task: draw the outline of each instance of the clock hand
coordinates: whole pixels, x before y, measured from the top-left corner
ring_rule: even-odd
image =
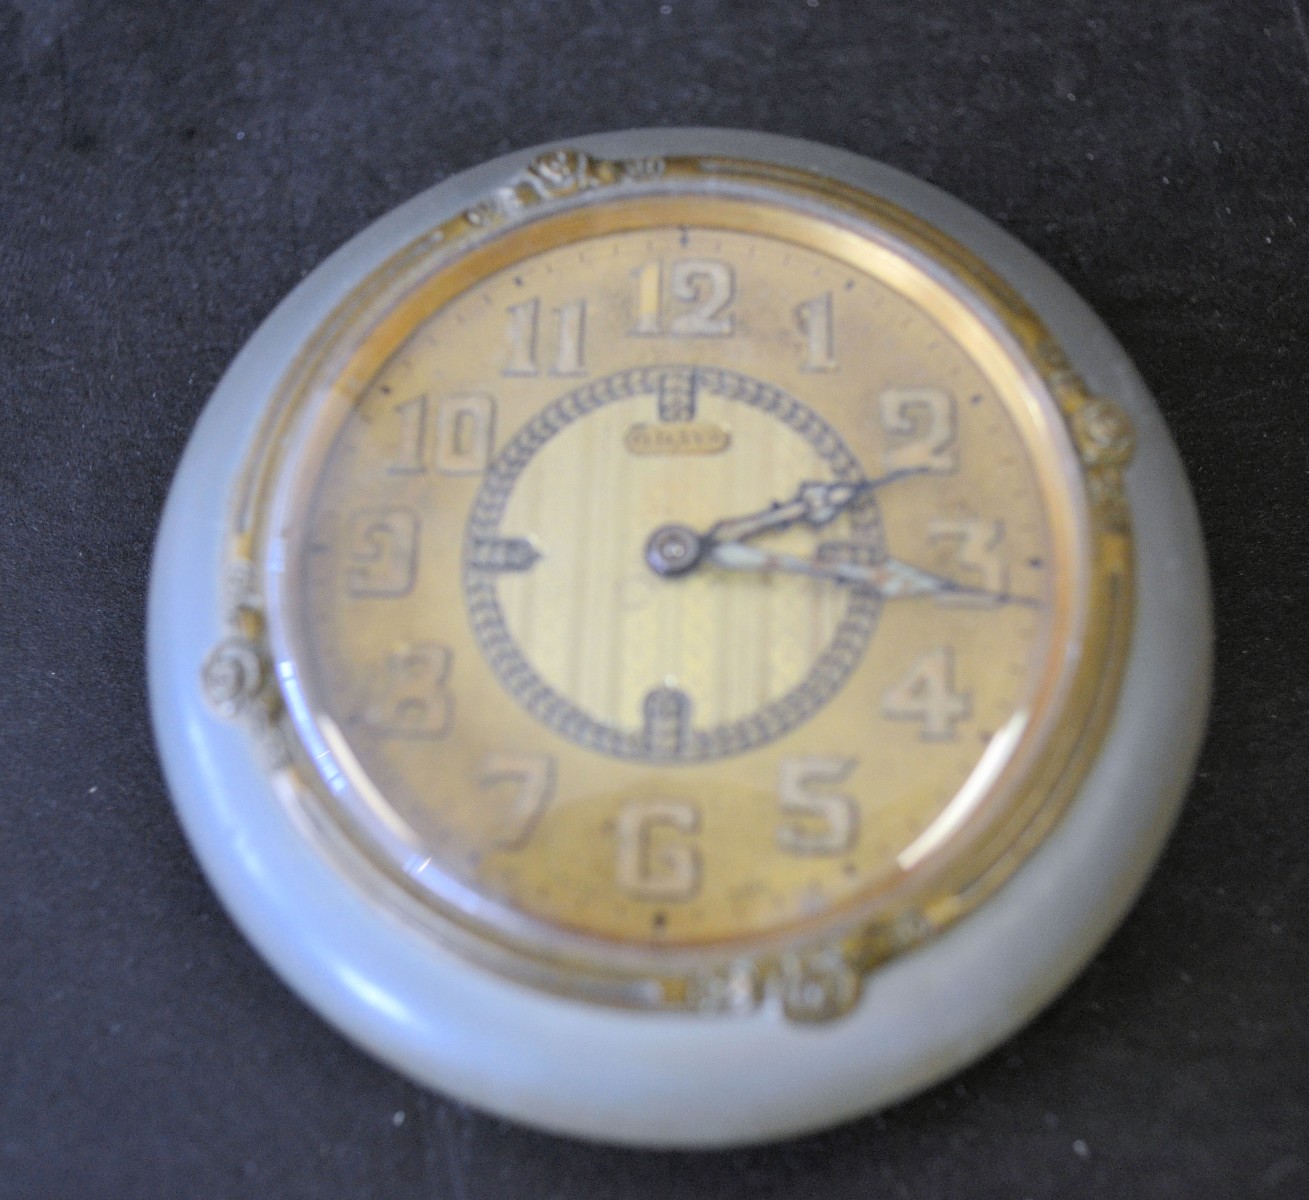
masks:
[[[897,560],[887,559],[873,565],[805,558],[795,555],[764,550],[737,542],[727,542],[710,547],[708,560],[722,569],[767,573],[778,572],[803,575],[857,585],[871,586],[888,597],[936,594],[948,589],[942,586],[946,581]]]
[[[780,530],[802,521],[817,527],[827,524],[866,493],[910,475],[921,473],[922,468],[898,469],[876,478],[857,481],[807,482],[801,484],[794,497],[786,501],[778,501],[759,511],[717,521],[704,534],[678,524],[662,526],[651,535],[646,547],[647,562],[658,574],[668,576],[684,574],[696,567],[715,545],[743,542],[767,531]]]
[[[874,564],[865,564],[805,558],[788,554],[771,552],[737,542],[725,542],[710,547],[706,556],[714,565],[727,570],[794,573],[873,589],[884,599],[893,599],[949,595],[986,597],[1001,602],[1036,606],[1037,600],[972,587],[923,570],[903,561],[888,558]]]
[[[858,499],[869,492],[906,476],[921,473],[922,468],[907,468],[890,472],[880,477],[853,482],[841,481],[813,481],[802,483],[794,496],[790,500],[774,503],[755,513],[719,520],[703,536],[703,541],[710,545],[727,542],[743,542],[765,531],[782,529],[801,521],[814,526],[827,524]]]

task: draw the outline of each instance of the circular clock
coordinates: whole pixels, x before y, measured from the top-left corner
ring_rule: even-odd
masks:
[[[501,1114],[569,1133],[640,1144],[715,1145],[781,1136],[868,1111],[930,1084],[991,1048],[1057,992],[1105,939],[1142,883],[1182,798],[1203,723],[1208,683],[1208,604],[1202,548],[1183,474],[1146,390],[1106,331],[1068,289],[1004,233],[927,185],[846,153],[767,135],[695,130],[612,134],[509,156],[445,182],[378,222],[317,269],[260,328],[218,387],[179,470],[159,538],[150,605],[150,685],[158,740],[179,814],[212,882],[239,924],[291,986],[348,1035],[414,1078]]]

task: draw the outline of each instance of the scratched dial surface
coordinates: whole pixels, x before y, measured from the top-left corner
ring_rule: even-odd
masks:
[[[692,947],[781,935],[871,903],[965,838],[1043,704],[1063,656],[1056,586],[1062,559],[1051,490],[1059,475],[1027,396],[1002,380],[983,341],[923,299],[932,292],[894,252],[865,257],[786,229],[783,217],[753,223],[724,203],[703,223],[652,204],[608,228],[596,219],[514,235],[437,302],[405,301],[366,370],[347,370],[292,483],[304,518],[285,546],[285,624],[294,629],[305,708],[341,779],[392,832],[447,899],[481,919],[639,947]]]

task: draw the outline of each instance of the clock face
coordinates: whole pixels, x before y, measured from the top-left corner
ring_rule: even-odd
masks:
[[[653,194],[610,196],[483,235],[457,256],[437,245],[325,351],[282,458],[263,548],[276,667],[305,767],[339,826],[409,890],[465,926],[546,953],[561,947],[629,957],[734,952],[866,919],[960,871],[978,878],[1009,848],[995,838],[1027,822],[1018,803],[1058,724],[1084,616],[1085,502],[1063,417],[1012,339],[955,278],[910,243],[776,196]]]

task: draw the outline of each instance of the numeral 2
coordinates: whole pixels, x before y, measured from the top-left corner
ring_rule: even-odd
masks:
[[[945,475],[956,470],[958,463],[955,400],[948,392],[934,388],[891,388],[879,396],[879,412],[883,430],[892,438],[884,454],[884,467],[888,471],[917,469]]]

